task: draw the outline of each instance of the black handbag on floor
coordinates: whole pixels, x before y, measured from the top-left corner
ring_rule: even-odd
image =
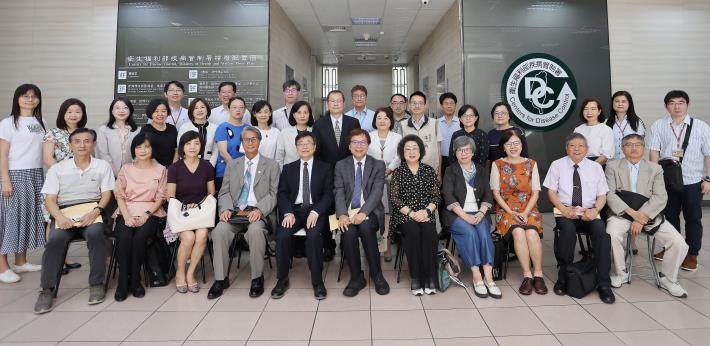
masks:
[[[175,275],[170,269],[171,254],[170,249],[165,240],[161,235],[156,235],[153,239],[152,243],[147,246],[145,264],[149,278],[150,283],[150,287],[160,287],[167,286]]]
[[[582,298],[595,289],[597,285],[597,276],[593,259],[591,256],[585,256],[579,261],[568,265],[566,269],[567,279],[567,294],[572,297],[580,299]]]
[[[499,233],[495,232],[491,234],[494,246],[494,259],[492,268],[492,272],[493,280],[496,281],[503,280],[505,275],[505,271],[507,264],[507,243],[506,238]]]
[[[667,190],[679,193],[683,191],[683,178],[681,165],[684,157],[680,157],[679,160],[669,159],[671,158],[659,160],[658,164],[662,166],[665,185]],[[693,124],[693,118],[691,118],[690,123],[685,132],[685,137],[682,146],[683,153],[687,148],[691,131]]]

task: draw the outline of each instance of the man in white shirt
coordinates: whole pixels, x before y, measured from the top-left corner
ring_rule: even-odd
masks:
[[[188,115],[188,109],[182,107],[182,101],[184,97],[184,85],[178,81],[174,80],[166,83],[164,87],[164,95],[168,101],[170,109],[170,113],[166,120],[166,122],[175,126],[178,131],[183,124],[190,122]]]
[[[238,95],[236,84],[230,81],[220,82],[218,89],[218,95],[219,99],[222,103],[222,105],[211,109],[211,114],[209,118],[210,123],[214,123],[216,127],[228,120],[230,116],[229,107],[229,101]],[[250,113],[248,109],[244,109],[243,123],[250,124]]]
[[[294,80],[289,80],[284,83],[282,87],[285,105],[272,113],[273,121],[273,126],[280,130],[282,130],[291,126],[288,121],[290,112],[293,105],[300,100],[300,96],[301,87],[300,83]]]
[[[366,107],[367,99],[367,90],[365,86],[361,85],[355,85],[351,90],[352,103],[354,108],[345,114],[358,120],[361,128],[367,131],[368,133],[374,131],[373,123],[374,115],[374,111],[369,109]]]

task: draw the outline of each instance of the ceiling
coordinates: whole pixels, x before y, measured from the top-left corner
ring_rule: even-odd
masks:
[[[311,48],[318,61],[324,64],[339,64],[343,65],[360,64],[406,64],[418,51],[420,47],[445,14],[456,0],[429,0],[427,5],[423,5],[421,0],[277,0]],[[352,18],[381,18],[380,25],[353,25]],[[346,26],[346,32],[329,32],[324,28],[329,26]],[[356,39],[365,45],[372,44],[373,39],[377,41],[374,47],[355,47]],[[369,40],[364,40],[365,35],[369,35]]]

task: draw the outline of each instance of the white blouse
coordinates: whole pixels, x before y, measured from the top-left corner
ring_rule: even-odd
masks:
[[[392,170],[396,169],[400,164],[400,160],[397,153],[397,147],[402,137],[401,135],[395,132],[391,131],[388,132],[384,145],[382,145],[377,131],[376,130],[369,133],[371,139],[371,143],[368,150],[368,155],[385,162],[386,167]]]
[[[614,158],[614,142],[612,129],[608,127],[605,123],[600,123],[589,127],[587,124],[583,124],[575,128],[574,132],[582,134],[587,139],[588,150],[587,157],[604,155],[608,159],[610,160]]]
[[[275,159],[277,149],[277,145],[280,134],[280,130],[272,125],[269,130],[264,130],[257,127],[262,137],[259,147],[259,154],[270,159]],[[244,147],[240,146],[239,152],[244,153]]]
[[[645,137],[645,126],[642,120],[640,118],[638,124],[637,129],[638,130],[634,131],[628,121],[628,117],[623,117],[625,118],[621,122],[615,121],[613,128],[612,127],[614,142],[615,155],[614,157],[618,159],[624,157],[621,146],[623,137],[630,134],[637,134]]]

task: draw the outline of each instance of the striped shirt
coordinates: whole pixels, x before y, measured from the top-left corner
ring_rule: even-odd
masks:
[[[694,118],[693,125],[690,134],[688,145],[685,151],[681,167],[683,176],[684,185],[694,184],[700,182],[707,173],[705,169],[705,157],[710,155],[710,126],[702,120]],[[674,124],[671,116],[666,116],[658,120],[652,125],[649,146],[649,150],[660,151],[659,159],[673,158],[673,151],[678,150],[682,147],[683,141],[685,137],[685,132],[690,124],[691,116],[687,115],[680,124]]]

